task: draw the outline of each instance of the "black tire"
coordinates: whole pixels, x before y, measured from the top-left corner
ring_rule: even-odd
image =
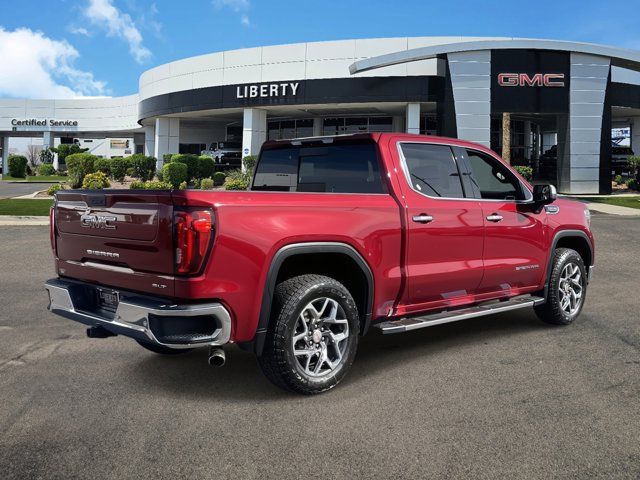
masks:
[[[575,250],[564,248],[557,248],[554,253],[554,259],[551,268],[551,273],[546,301],[544,304],[534,307],[535,313],[543,322],[554,325],[566,325],[570,324],[577,318],[581,311],[586,298],[587,288],[587,274],[583,259]],[[561,276],[569,264],[578,267],[582,284],[581,296],[574,311],[567,311],[563,308],[560,289],[564,287]]]
[[[139,340],[135,341],[144,348],[148,350],[157,354],[168,355],[177,355],[189,352],[193,350],[192,348],[176,349],[150,343]]]
[[[312,274],[306,274],[289,279],[277,285],[272,306],[272,316],[262,355],[257,359],[261,369],[270,381],[283,389],[303,394],[316,394],[331,389],[343,379],[353,362],[357,349],[359,333],[359,316],[357,307],[349,291],[339,282],[329,277]],[[320,315],[320,320],[305,320],[305,313],[309,304],[322,305],[323,310],[319,313],[324,313],[327,307],[339,312],[343,339],[338,342],[339,347],[335,347],[336,343],[324,336],[337,326],[327,319],[327,315]],[[299,352],[301,348],[311,352],[314,348],[319,349],[317,354],[305,356],[300,360],[294,354],[294,335],[300,336],[300,332],[307,332],[305,337],[297,343]],[[319,373],[307,372],[315,367],[320,369]],[[318,344],[313,344],[320,335],[324,335]],[[320,355],[331,356],[335,358],[326,360]],[[335,367],[329,366],[328,361],[335,362]],[[343,350],[342,354],[338,354],[338,350]],[[344,330],[348,325],[348,333]],[[327,371],[323,373],[323,365]]]

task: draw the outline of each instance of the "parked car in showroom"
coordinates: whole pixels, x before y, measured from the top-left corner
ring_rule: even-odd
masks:
[[[208,150],[203,150],[200,154],[212,157],[217,165],[218,165],[232,169],[236,169],[241,168],[242,161],[241,142],[231,141],[226,141],[222,142],[212,142]]]
[[[583,306],[594,261],[594,245],[589,212],[583,203],[558,198],[552,185],[530,185],[494,153],[481,145],[454,139],[394,133],[376,133],[265,142],[259,155],[250,191],[58,191],[51,213],[51,246],[54,253],[57,277],[46,282],[52,312],[88,326],[89,337],[128,336],[152,352],[171,355],[208,346],[210,364],[224,364],[224,345],[234,343],[256,355],[263,373],[276,385],[305,395],[331,389],[343,379],[355,358],[360,337],[374,329],[388,335],[444,323],[532,307],[543,322],[565,326],[576,320]]]

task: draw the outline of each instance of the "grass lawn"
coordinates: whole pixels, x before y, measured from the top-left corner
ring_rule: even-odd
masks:
[[[38,182],[64,182],[68,180],[68,177],[55,175],[49,176],[41,176],[37,175],[35,176],[28,176],[26,179],[22,178],[16,178],[8,176],[3,176],[2,179],[4,181],[17,181]]]
[[[53,202],[53,199],[0,199],[0,215],[32,216],[48,216],[50,208]]]
[[[633,208],[640,209],[640,195],[630,197],[615,197],[615,196],[604,198],[582,198],[582,200],[586,200],[592,202],[602,203],[612,205]]]

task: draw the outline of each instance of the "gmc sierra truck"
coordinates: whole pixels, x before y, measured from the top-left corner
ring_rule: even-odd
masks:
[[[589,211],[580,203],[558,198],[552,185],[530,185],[488,148],[459,140],[394,133],[375,133],[266,142],[262,147],[249,191],[196,191],[76,190],[58,192],[51,213],[50,235],[57,277],[46,282],[50,311],[88,326],[87,336],[97,338],[119,335],[130,337],[147,349],[160,354],[176,354],[201,346],[209,347],[209,364],[222,365],[225,360],[223,345],[234,343],[255,354],[262,371],[276,386],[304,394],[320,393],[336,385],[345,375],[354,360],[360,336],[373,329],[392,334],[475,317],[532,307],[542,321],[556,325],[572,324],[582,309],[594,261],[594,247]]]

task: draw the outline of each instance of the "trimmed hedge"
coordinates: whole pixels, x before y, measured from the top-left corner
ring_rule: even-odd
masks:
[[[177,189],[182,182],[188,182],[188,166],[181,162],[173,162],[164,165],[162,170],[164,183],[165,182]]]
[[[110,161],[110,169],[111,177],[115,180],[121,183],[124,181],[126,174],[128,167],[129,169],[130,164],[129,160],[125,158],[119,157],[113,157]]]
[[[50,176],[55,174],[55,169],[52,164],[41,164],[38,168],[38,174],[42,176]]]
[[[65,159],[69,178],[69,183],[72,188],[79,188],[83,183],[84,178],[86,175],[94,172],[94,164],[97,159],[95,155],[84,153],[76,153],[67,156]]]
[[[19,155],[10,155],[8,159],[8,166],[9,176],[16,178],[26,178],[27,174],[27,167],[28,161],[26,157]]]
[[[133,170],[133,176],[145,181],[151,180],[155,176],[156,170],[156,159],[153,157],[147,156],[140,154],[136,154],[127,158],[130,162],[130,166]]]
[[[257,163],[257,159],[258,159],[257,155],[249,155],[242,158],[242,163],[247,172],[248,173],[252,173]]]
[[[90,173],[85,176],[83,180],[82,187],[84,189],[97,190],[107,188],[110,186],[107,176],[102,172],[100,171],[95,173]]]
[[[215,164],[213,158],[203,155],[198,157],[198,177],[202,179],[209,178],[214,175]]]
[[[203,178],[201,181],[200,186],[201,190],[209,190],[213,189],[214,183],[213,179],[209,178]]]
[[[219,186],[223,185],[227,176],[224,172],[219,171],[214,173],[213,178],[214,184],[215,186]]]
[[[174,154],[171,158],[171,163],[179,162],[187,165],[187,181],[190,181],[191,179],[198,178],[198,169],[199,167],[198,156],[191,154]]]
[[[47,190],[47,195],[52,196],[56,195],[54,194],[61,190],[63,190],[66,188],[61,184],[52,184]]]
[[[111,161],[110,159],[102,158],[98,158],[94,163],[94,168],[95,172],[101,172],[108,176],[110,176],[111,165]]]

